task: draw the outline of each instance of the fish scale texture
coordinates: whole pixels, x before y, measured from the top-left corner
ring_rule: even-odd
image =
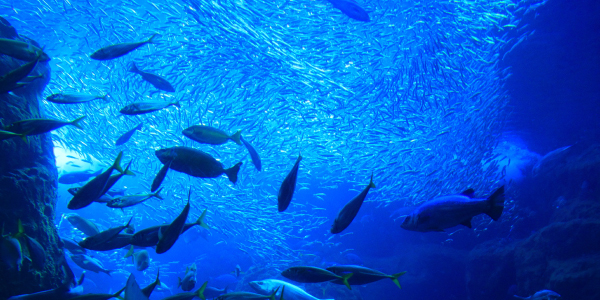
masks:
[[[18,138],[3,141],[0,150],[0,207],[0,222],[4,227],[4,233],[17,233],[16,220],[21,219],[26,234],[40,243],[46,252],[46,263],[42,270],[38,269],[27,259],[23,259],[21,271],[9,270],[2,264],[0,275],[0,300],[14,295],[37,292],[57,287],[65,275],[60,267],[62,262],[62,250],[57,246],[60,240],[54,224],[57,178],[57,172],[54,162],[53,145],[49,134],[27,137],[27,143]],[[45,63],[39,63],[36,67],[37,71],[47,76],[15,92],[16,96],[7,94],[0,95],[0,119],[4,126],[18,120],[36,118],[40,116],[38,96],[50,78],[50,67]],[[0,56],[0,77],[19,65],[19,61],[6,56]],[[5,19],[0,18],[0,38],[15,38],[16,32]],[[24,256],[31,256],[23,239],[21,242]],[[25,37],[18,36],[14,39],[28,41]]]

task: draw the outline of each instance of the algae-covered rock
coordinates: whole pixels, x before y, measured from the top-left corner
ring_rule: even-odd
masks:
[[[567,299],[600,299],[600,286],[596,283],[600,282],[600,223],[600,219],[576,219],[568,222],[556,222],[540,230],[524,241],[516,248],[515,259],[516,277],[520,291],[524,294],[529,294],[542,289],[550,289],[557,292]]]
[[[469,254],[467,265],[466,283],[469,294],[471,300],[505,300],[510,286],[516,282],[516,272],[514,262],[514,254],[516,243],[505,239],[500,239],[487,242],[479,245],[472,250]]]
[[[25,234],[39,243],[43,248],[43,253],[29,249],[26,238],[20,238],[22,252],[24,256],[20,270],[8,267],[6,263],[0,261],[0,299],[19,294],[35,292],[57,287],[64,277],[61,267],[62,259],[62,250],[58,247],[59,239],[54,223],[54,210],[56,198],[57,172],[54,164],[53,145],[49,134],[28,137],[26,142],[18,138],[0,141],[0,221],[6,235],[18,233],[17,221],[21,219]],[[40,113],[38,98],[50,78],[50,69],[47,63],[39,62],[30,75],[45,75],[11,94],[0,94],[0,121],[4,126],[19,120],[43,117]],[[0,37],[30,42],[37,46],[36,42],[19,35],[6,19],[0,18]],[[0,77],[25,62],[0,54]],[[45,255],[45,263],[33,258],[38,258]]]

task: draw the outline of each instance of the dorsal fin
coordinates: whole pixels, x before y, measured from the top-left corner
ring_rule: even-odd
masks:
[[[466,196],[470,198],[474,198],[474,191],[475,193],[474,189],[470,188],[460,193],[462,195]]]

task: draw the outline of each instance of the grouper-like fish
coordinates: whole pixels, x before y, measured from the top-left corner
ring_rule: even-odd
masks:
[[[373,175],[371,175],[371,179],[369,184],[365,187],[361,193],[352,199],[341,209],[332,226],[330,230],[332,234],[340,233],[348,227],[356,216],[362,205],[370,189],[376,187],[373,181]]]
[[[457,195],[451,195],[439,197],[424,203],[415,209],[410,215],[406,217],[401,227],[408,230],[423,232],[435,231],[439,231],[459,225],[463,225],[472,229],[471,219],[475,216],[482,214],[486,214],[496,221],[500,218],[504,207],[504,185],[495,191],[491,196],[486,199],[474,198],[474,189],[469,189]]]
[[[160,149],[155,152],[161,163],[166,164],[172,159],[170,169],[187,174],[191,176],[203,178],[215,178],[224,174],[225,174],[232,183],[237,183],[237,175],[242,164],[242,162],[240,162],[228,169],[224,169],[222,164],[209,154],[199,150],[187,147],[178,146],[164,149]]]
[[[153,34],[148,40],[140,42],[121,43],[105,47],[98,50],[89,56],[95,60],[107,60],[117,58],[127,54],[132,51],[142,46],[153,42],[153,38],[157,35]]]

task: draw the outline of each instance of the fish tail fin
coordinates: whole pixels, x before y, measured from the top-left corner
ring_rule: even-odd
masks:
[[[181,287],[182,283],[182,281],[180,277],[178,277],[178,284],[177,288]]]
[[[112,167],[113,168],[120,172],[120,173],[124,173],[124,172],[121,166],[121,161],[123,154],[122,150],[118,155],[113,164]]]
[[[146,42],[147,43],[155,43],[153,40],[157,34],[158,33],[153,34]]]
[[[102,272],[103,272],[110,276],[111,277],[112,277],[111,272],[115,271],[113,270],[102,270]]]
[[[130,67],[129,72],[135,73],[139,73],[139,69],[138,69],[136,64],[134,63],[136,62],[132,62]]]
[[[490,210],[486,212],[487,215],[491,217],[494,221],[496,221],[501,217],[504,207],[504,202],[505,198],[504,191],[504,186],[502,186],[496,190],[487,200],[489,202],[490,206]]]
[[[105,95],[100,97],[100,99],[101,99],[105,102],[109,102],[108,98],[109,94],[107,92]]]
[[[242,145],[242,143],[240,139],[241,134],[241,130],[238,130],[237,132],[230,137],[236,144],[241,145]]]
[[[237,181],[238,173],[242,164],[242,162],[238,162],[237,164],[232,167],[228,169],[225,169],[224,172],[227,176],[230,181],[235,184]]]
[[[210,228],[204,221],[204,218],[207,212],[207,210],[206,208],[196,222],[196,224],[197,224],[202,227],[207,229],[211,229]]]
[[[132,257],[134,252],[134,247],[132,244],[130,248],[128,251],[125,255],[124,258]]]
[[[181,108],[180,101],[176,101],[171,104],[171,105],[175,106],[179,108]]]
[[[125,175],[135,176],[135,172],[134,174],[130,169],[129,171],[129,168],[132,162],[131,160],[126,167],[126,168],[123,172],[124,176]]]
[[[14,235],[15,238],[19,238],[25,236],[24,229],[21,219],[18,219],[17,225],[18,229],[17,233],[15,234]]]
[[[276,300],[276,294],[280,287],[279,287],[272,292],[268,297],[270,300]]]
[[[206,297],[204,296],[204,292],[207,286],[208,282],[207,280],[196,293],[197,295],[197,297],[202,298],[200,299],[206,300]]]
[[[126,286],[124,287],[121,290],[117,291],[114,295],[113,293],[113,298],[122,298],[118,296],[126,289]]]
[[[348,281],[348,279],[354,275],[353,273],[347,273],[349,274],[345,274],[341,276],[342,278],[342,280],[345,286],[350,290],[351,290],[351,287]]]
[[[78,123],[83,120],[86,116],[82,116],[82,117],[76,119],[70,122],[70,124],[78,128],[83,130],[83,127]]]
[[[159,190],[152,194],[152,196],[153,196],[161,200],[164,200],[164,198],[161,198],[163,197],[158,194],[162,191],[163,188],[160,188]]]
[[[284,294],[285,286],[286,285],[282,286],[281,294],[280,295],[280,299],[278,300],[284,300],[284,296],[283,298]]]
[[[373,182],[373,174],[372,172],[370,181],[369,186],[371,188],[376,188],[376,186]]]
[[[401,289],[401,286],[398,280],[398,278],[406,273],[406,271],[402,272],[391,275],[392,276],[391,278],[394,283]]]

